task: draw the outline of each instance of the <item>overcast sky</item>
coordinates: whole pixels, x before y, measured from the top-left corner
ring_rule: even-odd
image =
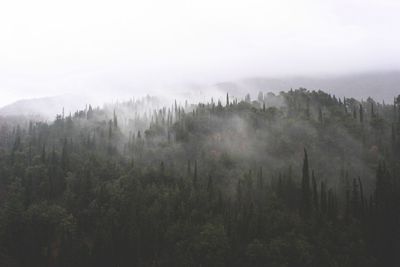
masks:
[[[79,93],[105,95],[142,93],[178,83],[213,82],[238,79],[253,76],[310,75],[351,73],[372,70],[387,70],[400,69],[400,1],[392,0],[230,0],[148,0],[132,1],[71,0],[65,1],[43,0],[6,0],[0,2],[0,107],[18,99],[70,93],[75,94]]]

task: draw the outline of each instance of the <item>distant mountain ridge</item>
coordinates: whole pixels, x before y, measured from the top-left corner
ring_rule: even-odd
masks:
[[[323,76],[315,77],[297,76],[276,78],[258,77],[249,78],[235,81],[220,82],[206,89],[207,85],[187,86],[185,92],[176,95],[176,97],[187,98],[195,97],[191,101],[202,101],[196,98],[198,91],[202,91],[203,99],[209,99],[218,96],[223,98],[227,92],[231,96],[243,97],[250,92],[252,99],[257,97],[258,92],[272,92],[277,93],[302,87],[311,90],[322,90],[330,94],[340,97],[355,98],[359,100],[370,97],[379,102],[384,101],[391,104],[395,96],[400,95],[400,71],[392,71],[390,72],[376,72],[336,76]],[[93,106],[104,104],[99,102],[100,98],[92,98],[74,95],[62,95],[58,96],[20,100],[0,108],[0,116],[23,116],[42,117],[48,119],[54,118],[56,114],[61,114],[64,107],[64,113],[74,112],[79,109],[84,109],[86,105],[90,104]],[[118,89],[115,94],[118,95]],[[174,99],[175,95],[170,98]]]
[[[236,82],[223,82],[216,85],[220,90],[242,95],[250,92],[254,98],[259,91],[269,91],[274,92],[285,91],[302,87],[311,90],[321,90],[340,97],[352,97],[358,99],[364,99],[371,97],[379,102],[383,101],[392,102],[394,97],[400,94],[400,71],[392,71],[390,72],[376,72],[347,75],[325,76],[316,77],[310,76],[297,76],[277,78],[273,78],[257,77],[244,79]]]
[[[0,116],[24,116],[41,117],[47,119],[52,119],[56,114],[60,114],[64,111],[66,113],[73,112],[79,109],[83,109],[85,105],[90,104],[90,100],[86,97],[77,96],[73,95],[60,95],[62,96],[44,97],[43,98],[25,99],[19,100],[13,103],[0,108]]]

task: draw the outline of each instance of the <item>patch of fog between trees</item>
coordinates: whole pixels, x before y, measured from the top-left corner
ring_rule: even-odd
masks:
[[[302,120],[282,120],[286,107],[283,97],[268,93],[265,98],[266,108],[277,113],[277,117],[264,121],[249,113],[228,117],[220,117],[212,115],[203,117],[202,127],[191,130],[188,142],[178,142],[155,153],[148,151],[147,159],[141,159],[156,164],[162,161],[174,169],[174,161],[183,162],[190,160],[193,168],[194,161],[197,160],[199,174],[206,169],[206,175],[211,175],[217,180],[221,177],[243,177],[244,173],[251,171],[254,179],[258,172],[261,167],[266,180],[277,179],[280,174],[285,177],[291,168],[293,180],[300,181],[303,152],[303,147],[309,150],[310,168],[315,171],[317,182],[324,181],[339,192],[344,192],[338,188],[346,186],[346,177],[350,180],[360,177],[366,182],[366,192],[374,179],[375,171],[363,162],[362,155],[362,144],[351,136],[344,128],[338,125],[331,126],[326,136],[320,136],[315,124]],[[111,112],[116,111],[119,121],[127,121],[132,120],[132,111],[124,105],[109,105],[106,109],[111,117]],[[151,109],[160,109],[163,105],[157,101],[149,107],[145,105],[137,112],[146,117],[144,121],[148,123],[151,116]],[[124,132],[144,131],[149,125],[145,123],[141,125],[125,123],[126,128]],[[196,106],[191,104],[184,107],[188,119],[184,122],[190,121],[191,112]],[[234,191],[236,183],[229,179],[224,179],[227,188]],[[216,162],[221,163],[226,167],[222,170],[212,167]],[[262,108],[261,102],[254,101],[252,104],[258,108]],[[162,140],[153,139],[153,142],[161,142]],[[229,101],[236,98],[230,96]],[[125,134],[125,141],[129,138]],[[172,103],[170,109],[174,108]]]
[[[209,114],[200,118],[203,122],[192,126],[201,128],[191,129],[187,142],[177,142],[156,151],[148,149],[141,159],[144,162],[158,164],[162,161],[166,163],[167,168],[175,168],[175,162],[186,162],[190,159],[192,167],[197,160],[199,174],[206,171],[203,175],[211,175],[220,183],[225,183],[225,187],[233,192],[236,188],[237,181],[231,181],[242,177],[250,171],[254,179],[261,168],[265,179],[270,182],[280,176],[286,177],[291,170],[293,180],[299,182],[301,178],[301,168],[303,156],[303,149],[307,147],[310,163],[310,168],[315,171],[317,182],[322,181],[327,182],[330,187],[337,188],[346,186],[345,175],[351,180],[360,176],[365,183],[367,193],[374,178],[374,170],[363,162],[362,154],[363,146],[348,133],[346,129],[338,125],[331,125],[327,136],[320,136],[316,124],[305,120],[289,120],[283,119],[287,112],[287,105],[283,96],[269,93],[258,95],[255,101],[250,95],[245,95],[245,102],[250,104],[257,109],[263,109],[263,101],[270,117],[264,120],[250,112],[244,112],[226,117],[217,116]],[[128,141],[130,137],[140,131],[144,138],[144,133],[149,127],[157,112],[172,112],[177,107],[182,108],[185,113],[184,123],[190,124],[192,113],[198,106],[195,99],[156,97],[147,96],[142,98],[125,101],[104,104],[102,108],[85,105],[85,113],[90,109],[97,110],[92,120],[76,120],[80,128],[93,128],[99,122],[104,126],[116,116],[122,135],[117,145],[121,150]],[[220,100],[224,106],[226,96],[221,93],[216,97],[212,97],[215,104]],[[156,138],[151,142],[160,143],[166,141],[164,137]],[[241,98],[233,96],[227,96],[230,102]],[[225,168],[217,168],[212,166],[221,163]],[[185,169],[182,165],[178,168]]]
[[[331,136],[318,136],[318,132],[312,124],[301,121],[295,121],[288,123],[283,123],[279,121],[271,121],[255,130],[248,119],[236,116],[229,119],[214,118],[215,133],[208,138],[203,144],[211,157],[205,162],[212,166],[214,160],[223,162],[227,167],[228,174],[222,174],[223,177],[242,177],[244,172],[251,170],[254,179],[260,167],[266,180],[277,179],[280,173],[284,178],[288,173],[291,167],[294,181],[300,181],[303,155],[303,148],[308,148],[310,166],[315,172],[317,182],[322,181],[326,182],[332,187],[337,189],[346,185],[344,169],[348,172],[346,176],[350,179],[360,176],[368,184],[372,183],[375,171],[362,161],[362,144],[353,138],[344,129],[336,127],[330,129]],[[192,158],[199,158],[198,154]],[[237,183],[230,183],[231,187]],[[340,193],[344,190],[336,190]]]

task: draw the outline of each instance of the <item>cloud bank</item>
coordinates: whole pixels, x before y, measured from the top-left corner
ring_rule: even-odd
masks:
[[[126,1],[118,0],[114,1],[74,0],[64,2],[45,0],[34,1],[17,0],[13,1],[3,1],[0,6],[0,106],[18,99],[69,93],[75,93],[113,97],[156,92],[180,84],[202,82],[210,83],[226,80],[239,79],[251,76],[265,76],[343,74],[366,71],[400,69],[400,38],[396,28],[400,23],[400,2],[388,0],[381,1],[375,0],[330,0],[326,1],[306,0],[292,0],[270,1],[248,0],[190,1],[180,0]]]

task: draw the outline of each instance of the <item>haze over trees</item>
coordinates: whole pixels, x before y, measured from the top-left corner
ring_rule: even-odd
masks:
[[[88,106],[71,114],[62,112],[51,122],[35,121],[22,117],[0,117],[0,266],[323,266],[400,266],[400,95],[390,103],[380,103],[372,99],[339,98],[321,91],[311,91],[302,88],[277,94],[261,92],[257,95],[246,95],[244,99],[237,99],[227,94],[225,99],[212,99],[205,103],[192,104],[178,101],[163,107],[155,96],[97,107]]]

